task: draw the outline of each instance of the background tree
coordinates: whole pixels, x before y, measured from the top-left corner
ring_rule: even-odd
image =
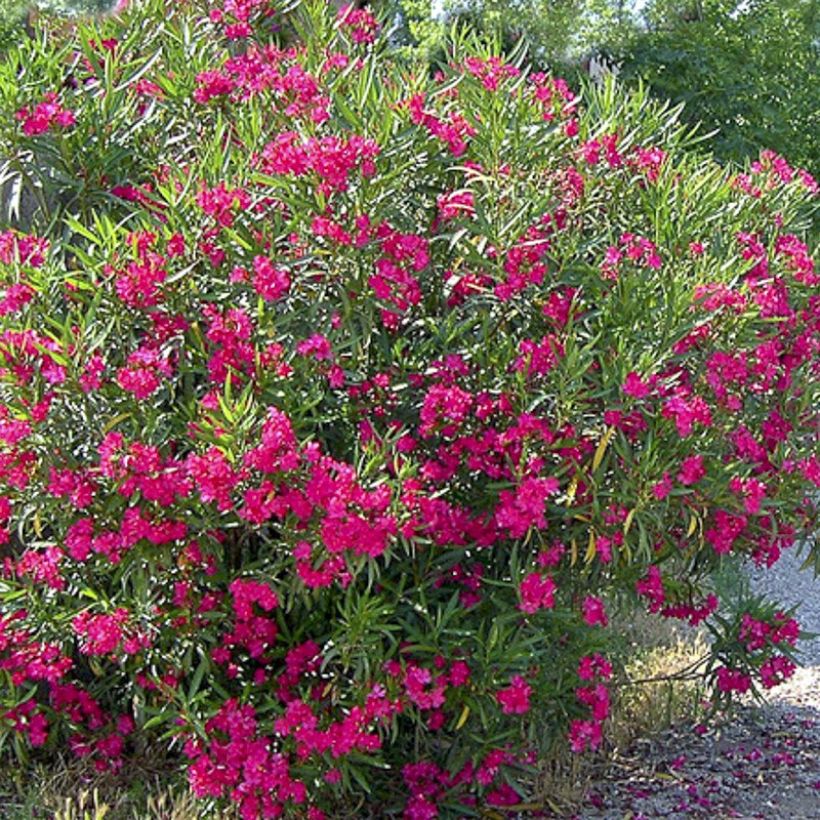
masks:
[[[719,159],[740,163],[768,147],[817,176],[820,171],[820,19],[817,0],[551,0],[375,0],[371,3],[393,27],[393,46],[406,57],[436,64],[446,60],[445,34],[454,23],[482,33],[506,50],[525,44],[533,61],[571,78],[573,71],[582,70],[587,56],[601,52],[621,65],[621,78],[630,85],[642,79],[656,98],[685,104],[683,119],[715,133],[709,145]],[[0,0],[0,52],[19,35],[28,4],[19,0]],[[36,5],[43,10],[66,14],[91,14],[111,7],[111,0],[44,0]]]
[[[4,53],[26,29],[26,22],[31,11],[41,11],[68,16],[98,14],[106,11],[113,7],[115,0],[40,0],[40,2],[27,2],[27,0],[0,0],[0,54]]]
[[[656,98],[685,103],[684,118],[691,123],[701,122],[705,131],[717,131],[710,145],[719,159],[739,162],[769,147],[816,175],[820,167],[820,149],[817,138],[820,122],[820,21],[816,0],[528,0],[386,0],[381,5],[396,25],[395,41],[406,53],[436,62],[441,57],[445,31],[452,22],[482,31],[508,48],[523,41],[536,62],[571,76],[591,53],[603,53],[621,64],[621,78],[630,84],[642,79]]]
[[[684,115],[690,122],[701,122],[707,130],[718,130],[711,144],[718,158],[741,162],[746,156],[755,155],[762,148],[771,148],[816,175],[820,167],[820,148],[817,137],[820,118],[820,18],[815,0],[655,0],[644,10],[643,25],[635,27],[627,38],[609,36],[607,46],[622,62],[622,77],[627,81],[643,78],[656,97],[685,103]]]

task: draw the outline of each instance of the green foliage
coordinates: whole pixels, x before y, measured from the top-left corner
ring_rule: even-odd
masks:
[[[685,103],[684,118],[689,123],[701,123],[704,132],[715,132],[709,144],[719,159],[739,164],[768,147],[817,176],[820,171],[820,21],[816,0],[658,0],[642,5],[614,0],[468,0],[443,4],[448,13],[431,18],[431,3],[418,0],[395,0],[387,5],[407,24],[399,27],[397,38],[405,53],[440,61],[447,27],[455,23],[474,29],[510,48],[525,44],[533,61],[572,73],[583,57],[600,50],[621,65],[621,78],[630,84],[643,79],[657,99]]]
[[[27,35],[25,24],[29,11],[38,10],[45,13],[69,17],[81,15],[94,15],[108,11],[114,4],[115,0],[39,0],[35,2],[28,0],[0,0],[0,58],[6,50]]]
[[[697,5],[698,14],[672,13],[667,3],[661,10],[656,3],[649,30],[637,30],[623,44],[613,41],[613,50],[622,62],[624,80],[645,79],[656,97],[685,103],[684,115],[689,122],[700,122],[705,130],[717,132],[710,143],[719,158],[738,163],[768,147],[816,175],[820,170],[820,18],[815,0],[754,0],[742,3],[708,1]]]
[[[26,4],[21,0],[0,0],[0,59],[7,48],[11,46],[23,34],[23,24],[25,17]]]
[[[128,752],[160,744],[187,770],[196,795],[259,817],[261,801],[291,817],[357,814],[464,817],[518,801],[537,789],[537,760],[568,741],[576,751],[602,746],[612,677],[623,674],[605,612],[646,600],[652,612],[696,620],[716,611],[704,585],[725,552],[771,561],[817,522],[808,487],[820,479],[816,448],[820,320],[811,250],[803,243],[817,202],[815,181],[771,154],[739,176],[699,153],[702,140],[676,107],[608,83],[576,95],[566,84],[464,30],[445,48],[451,60],[436,77],[395,57],[369,17],[337,18],[323,0],[255,6],[245,21],[205,0],[176,5],[146,0],[122,15],[42,32],[11,50],[0,68],[0,145],[9,173],[36,201],[31,234],[0,233],[0,547],[0,746],[24,760],[72,749],[100,768],[122,766]],[[722,618],[714,676],[728,686],[787,674],[794,630],[750,650],[743,620]],[[276,49],[283,28],[301,38],[292,50]],[[755,603],[754,617],[779,621],[769,606]]]
[[[399,23],[396,36],[404,54],[430,59],[439,56],[449,28],[454,25],[466,26],[475,32],[502,41],[508,50],[523,44],[527,47],[532,60],[549,67],[568,66],[583,57],[600,42],[625,35],[634,23],[634,19],[622,5],[608,0],[445,0],[434,5],[428,0],[387,0],[382,4]]]

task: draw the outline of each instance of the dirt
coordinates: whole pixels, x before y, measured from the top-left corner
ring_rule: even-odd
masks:
[[[675,727],[652,739],[639,741],[620,755],[587,793],[585,807],[573,816],[585,820],[636,820],[661,817],[671,820],[695,818],[741,818],[748,820],[820,820],[820,638],[799,641],[802,665],[787,682],[770,691],[764,704],[743,703],[733,714],[714,726],[688,725]],[[753,591],[793,607],[807,637],[820,634],[820,581],[810,572],[800,571],[802,556],[789,553],[769,572],[748,569]]]
[[[740,706],[735,714],[709,729],[699,725],[676,727],[653,739],[640,741],[615,760],[611,770],[586,794],[587,807],[573,816],[579,818],[617,820],[664,817],[673,820],[692,818],[724,818],[806,820],[820,817],[820,667],[800,668],[793,679],[772,693],[767,703],[759,707],[748,704]]]

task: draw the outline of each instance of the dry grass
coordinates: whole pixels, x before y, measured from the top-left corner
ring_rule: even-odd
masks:
[[[625,670],[626,678],[613,688],[612,714],[605,731],[606,745],[600,752],[579,757],[564,748],[542,762],[538,784],[539,804],[559,816],[568,816],[580,807],[586,792],[610,767],[618,754],[639,738],[651,737],[676,723],[696,719],[704,714],[701,703],[704,692],[698,679],[677,680],[677,676],[695,664],[706,654],[707,646],[702,633],[672,621],[646,615],[643,611],[635,611],[613,623],[614,631],[623,636],[624,646],[630,658]]]
[[[700,679],[680,676],[697,664],[709,651],[703,633],[672,621],[659,619],[640,612],[634,615],[624,630],[631,644],[632,656],[626,668],[627,685],[617,687],[614,693],[613,717],[607,734],[613,751],[623,749],[638,738],[653,735],[678,722],[697,719],[703,713],[701,702],[704,692]]]
[[[82,791],[76,798],[66,798],[53,814],[54,820],[113,820],[117,818],[156,820],[196,820],[203,817],[201,805],[197,805],[190,793],[182,791],[175,793],[160,786],[157,790],[148,795],[142,805],[123,805],[122,800],[114,798],[113,803],[104,801],[96,789],[90,792]]]
[[[117,774],[96,772],[82,760],[61,760],[48,766],[33,767],[24,771],[10,769],[0,770],[0,815],[3,820],[129,820],[203,820],[214,815],[204,810],[201,802],[195,801],[185,783],[171,777],[172,767],[164,768],[148,761],[131,761],[125,770]],[[224,812],[219,812],[219,818],[228,817]]]

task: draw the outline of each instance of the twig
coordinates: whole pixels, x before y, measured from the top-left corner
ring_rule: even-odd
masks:
[[[710,656],[705,656],[686,667],[672,674],[653,677],[621,681],[612,683],[613,687],[618,687],[639,685],[656,682],[692,680],[704,677],[705,673],[695,673],[695,670],[709,662]]]

